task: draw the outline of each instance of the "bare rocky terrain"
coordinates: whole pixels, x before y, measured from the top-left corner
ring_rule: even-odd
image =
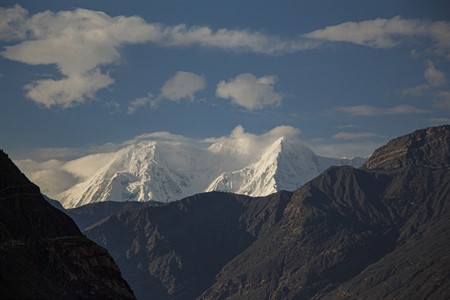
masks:
[[[106,250],[85,237],[71,218],[48,203],[41,194],[39,188],[29,181],[12,162],[2,150],[0,156],[0,294],[3,299],[135,299],[133,292],[122,277],[119,269],[113,259]]]
[[[214,192],[196,195],[161,207],[149,207],[123,211],[103,219],[89,227],[85,232],[89,237],[109,250],[139,299],[392,299],[444,299],[450,297],[450,257],[447,252],[450,247],[450,125],[420,130],[393,140],[376,151],[362,168],[332,167],[294,192],[281,192],[265,197],[255,198],[227,193]]]

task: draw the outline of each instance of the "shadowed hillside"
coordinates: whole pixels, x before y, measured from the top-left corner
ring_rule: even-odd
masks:
[[[0,156],[0,293],[3,299],[129,299],[135,298],[127,283],[122,279],[120,271],[112,258],[106,250],[83,236],[73,221],[66,215],[49,204],[42,196],[38,187],[31,183],[17,168],[2,150]]]

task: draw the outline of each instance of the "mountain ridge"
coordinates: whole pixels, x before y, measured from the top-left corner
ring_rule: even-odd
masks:
[[[368,169],[374,169],[393,170],[409,164],[413,164],[417,166],[424,166],[434,168],[450,167],[450,125],[442,125],[444,126],[432,127],[415,131],[410,134],[399,137],[389,141],[386,145],[375,150],[375,151],[368,161],[364,163],[362,167]],[[433,151],[433,149],[439,149],[439,151]]]
[[[124,280],[114,260],[106,250],[85,237],[71,218],[47,202],[41,194],[40,189],[26,178],[3,151],[0,151],[0,294],[6,299],[136,299],[129,286]]]
[[[67,209],[89,203],[108,200],[117,201],[146,201],[153,200],[163,202],[174,201],[197,193],[218,190],[254,196],[265,196],[280,190],[294,190],[302,184],[316,176],[327,167],[333,164],[362,164],[362,158],[353,160],[325,158],[316,155],[307,147],[299,142],[280,137],[256,153],[243,149],[229,147],[216,143],[204,150],[185,144],[166,142],[142,142],[131,145],[116,152],[108,154],[104,164],[98,171],[56,197]],[[76,169],[77,160],[68,164],[70,168]]]
[[[326,299],[435,298],[440,299],[450,296],[450,258],[446,253],[450,246],[450,170],[444,163],[437,167],[433,159],[428,165],[423,163],[423,157],[447,157],[446,147],[427,147],[427,156],[413,155],[406,159],[408,163],[394,168],[375,168],[331,167],[293,192],[279,192],[270,196],[254,198],[235,194],[214,192],[195,195],[159,208],[150,207],[117,214],[90,227],[85,234],[110,249],[139,298],[157,297],[163,299],[175,299],[180,297],[202,299]],[[434,132],[435,138],[427,140],[434,145],[433,140],[448,140],[448,128],[437,127],[417,132],[421,135],[426,131]],[[385,153],[382,146],[371,158],[375,161]],[[204,272],[191,267],[198,264],[210,269]],[[218,254],[220,264],[215,259],[209,262],[207,258]],[[117,232],[126,232],[126,240],[121,239]],[[227,249],[228,256],[215,249]],[[111,241],[120,240],[120,244]]]

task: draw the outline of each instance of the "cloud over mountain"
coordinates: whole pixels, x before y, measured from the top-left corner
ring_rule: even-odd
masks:
[[[78,158],[71,157],[65,160],[62,156],[59,160],[52,160],[40,161],[27,159],[25,160],[16,160],[15,162],[29,177],[33,182],[37,183],[48,196],[54,197],[63,191],[87,179],[100,169],[112,161],[119,150],[135,145],[144,144],[150,141],[159,141],[191,149],[198,149],[198,151],[214,152],[237,153],[239,157],[246,161],[260,156],[272,144],[282,136],[291,140],[297,140],[301,130],[290,126],[279,126],[260,134],[246,132],[244,128],[240,125],[233,129],[230,135],[196,140],[167,132],[156,132],[143,134],[119,144],[108,144],[91,149],[85,149],[84,155],[82,150],[74,151],[79,153]]]

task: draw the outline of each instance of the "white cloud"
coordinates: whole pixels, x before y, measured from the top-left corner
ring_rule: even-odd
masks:
[[[149,93],[146,97],[142,97],[134,99],[135,100],[130,101],[130,104],[127,110],[127,114],[130,115],[134,114],[139,108],[148,106],[153,107],[155,104],[155,99],[152,94]]]
[[[156,97],[149,93],[146,97],[137,98],[131,101],[127,111],[129,115],[135,114],[136,110],[142,107],[149,107],[156,108],[161,101],[166,100],[177,102],[179,103],[183,100],[187,100],[194,101],[196,93],[204,89],[206,85],[206,81],[204,77],[190,72],[178,71],[175,75],[165,82],[161,89],[160,94]]]
[[[422,84],[412,87],[405,88],[399,91],[399,93],[403,96],[417,96],[421,95],[430,89],[430,85],[428,84]]]
[[[376,48],[389,48],[394,47],[402,43],[405,38],[430,38],[435,44],[436,50],[450,59],[450,23],[445,21],[437,21],[433,22],[429,21],[413,19],[406,19],[399,16],[389,19],[384,19],[380,18],[358,22],[347,22],[317,30],[303,35],[306,38],[335,42],[348,42]]]
[[[198,75],[190,72],[178,71],[175,75],[166,82],[161,89],[161,93],[160,96],[164,98],[172,101],[179,102],[184,99],[194,100],[194,95],[205,88],[206,84],[204,77]]]
[[[120,103],[115,100],[108,100],[110,101],[106,101],[103,106],[108,109],[109,109],[111,114],[122,111],[121,110],[121,106]]]
[[[414,106],[405,104],[403,105],[399,105],[392,107],[385,108],[367,105],[343,106],[334,108],[335,112],[340,112],[349,114],[355,116],[367,116],[386,115],[407,114],[411,114],[424,113],[428,112],[427,110],[418,108]]]
[[[42,162],[27,159],[25,160],[15,160],[14,162],[22,172],[24,172],[29,179],[40,187],[42,192],[50,197],[53,197],[69,188],[78,182],[75,176],[62,169],[65,162],[55,159]]]
[[[435,108],[447,110],[450,110],[450,91],[440,91],[437,93],[438,99],[434,101],[433,106]]]
[[[447,81],[445,73],[435,68],[434,63],[429,60],[427,60],[426,65],[427,63],[427,67],[424,73],[425,78],[430,85],[435,86],[441,86],[445,85]]]
[[[182,24],[177,26],[169,27],[164,26],[162,29],[163,34],[159,42],[163,45],[172,46],[190,46],[197,45],[207,47],[243,52],[248,52],[272,55],[291,53],[303,50],[312,49],[318,46],[319,42],[300,38],[288,40],[277,36],[244,30],[235,30],[223,28],[215,30],[205,26],[197,26],[189,27]]]
[[[424,63],[426,64],[426,68],[424,72],[424,77],[427,83],[420,84],[416,86],[412,87],[404,88],[398,92],[403,96],[419,96],[432,89],[432,88],[441,87],[447,83],[447,79],[445,73],[437,69],[432,61],[428,60]]]
[[[316,48],[325,41],[345,41],[374,47],[385,48],[398,45],[403,37],[425,37],[433,40],[437,50],[450,57],[450,22],[436,22],[404,19],[400,17],[345,23],[314,31],[291,39],[249,30],[220,28],[216,30],[206,26],[189,26],[182,24],[173,26],[157,23],[149,23],[137,16],[110,16],[102,12],[83,9],[56,12],[46,11],[29,16],[28,11],[18,5],[11,8],[0,8],[0,40],[23,40],[18,43],[4,48],[0,55],[5,58],[33,65],[56,65],[61,75],[53,79],[35,81],[27,85],[27,95],[30,99],[47,107],[58,106],[65,108],[80,104],[95,98],[96,92],[111,85],[114,80],[100,70],[105,67],[120,61],[120,48],[126,44],[145,43],[153,43],[159,46],[180,47],[197,46],[232,51],[271,55],[278,55]],[[271,105],[280,103],[282,97],[274,92],[271,99],[247,100],[230,96],[231,99],[236,99],[250,109],[256,109],[266,105],[265,100]],[[178,99],[177,91],[169,89],[167,99]],[[66,94],[65,87],[74,82],[70,92]],[[439,82],[435,75],[433,82]]]
[[[149,140],[163,141],[178,142],[188,143],[195,142],[194,140],[184,136],[175,134],[165,131],[158,131],[160,132],[147,133],[139,135],[134,138],[130,140],[125,142],[125,144],[132,144],[138,142],[138,141]]]
[[[350,140],[355,139],[362,139],[374,137],[378,136],[378,135],[372,132],[338,132],[331,137],[334,139]]]
[[[24,25],[28,16],[28,12],[19,5],[17,4],[12,8],[4,8],[0,7],[0,40],[10,40],[21,39],[25,37],[25,29]]]
[[[79,179],[85,179],[91,176],[96,173],[99,169],[103,167],[112,161],[115,156],[114,152],[109,153],[98,153],[87,155],[77,159],[71,160],[67,162],[60,166],[60,170],[65,171],[75,177]]]
[[[300,129],[289,126],[279,126],[259,135],[252,133],[246,132],[244,128],[240,125],[239,125],[233,129],[229,136],[225,136],[217,138],[208,138],[203,141],[207,143],[215,143],[210,147],[218,147],[227,149],[231,151],[236,151],[245,154],[257,154],[263,152],[266,147],[270,145],[278,139],[282,137],[293,139],[297,139],[301,132]]]
[[[115,82],[109,75],[103,74],[97,69],[96,69],[84,74],[75,74],[60,80],[47,79],[35,81],[29,84],[24,87],[27,92],[26,95],[35,102],[49,108],[53,106],[59,106],[64,108],[68,108],[84,102],[95,97],[95,94],[98,90],[106,87]]]
[[[157,23],[148,23],[140,17],[134,16],[129,17],[121,16],[112,17],[102,12],[83,9],[56,12],[46,11],[29,16],[27,11],[18,4],[12,8],[0,8],[0,40],[9,40],[22,39],[23,41],[15,45],[5,47],[0,55],[8,59],[33,65],[56,64],[63,77],[62,79],[33,82],[28,85],[29,91],[27,97],[47,107],[55,106],[68,107],[82,103],[94,96],[97,91],[109,85],[114,81],[107,75],[98,73],[96,79],[102,76],[102,81],[92,85],[80,84],[72,89],[71,95],[60,96],[61,87],[66,86],[68,82],[89,80],[92,72],[99,72],[99,67],[117,63],[120,58],[120,47],[126,44],[151,42],[161,46],[175,46],[179,47],[194,46],[210,47],[225,50],[266,54],[284,54],[315,47],[318,42],[299,39],[290,40],[257,32],[242,30],[221,29],[215,30],[208,27],[189,26],[183,25],[169,26]],[[176,100],[183,91],[176,91],[169,88],[167,92],[170,99]],[[46,93],[45,87],[51,91]]]
[[[269,75],[257,78],[252,74],[248,73],[237,75],[234,79],[230,79],[228,82],[224,81],[220,81],[217,86],[216,92],[216,96],[225,99],[229,99],[234,103],[244,107],[249,110],[261,109],[267,106],[277,106],[281,104],[283,97],[281,93],[274,91],[274,85],[277,79],[275,76]]]
[[[117,62],[120,57],[119,48],[122,44],[144,42],[148,41],[158,33],[153,26],[147,24],[139,17],[111,17],[101,12],[79,9],[54,13],[49,11],[42,12],[25,19],[26,11],[17,5],[9,11],[10,15],[19,15],[15,28],[10,21],[7,27],[1,29],[1,37],[13,36],[27,39],[22,42],[12,46],[7,46],[0,54],[5,58],[33,65],[48,64],[55,64],[63,76],[62,79],[50,79],[36,81],[26,85],[27,97],[34,101],[47,107],[58,106],[65,108],[73,106],[94,98],[97,91],[110,85],[115,81],[106,74],[101,73],[100,66]]]

